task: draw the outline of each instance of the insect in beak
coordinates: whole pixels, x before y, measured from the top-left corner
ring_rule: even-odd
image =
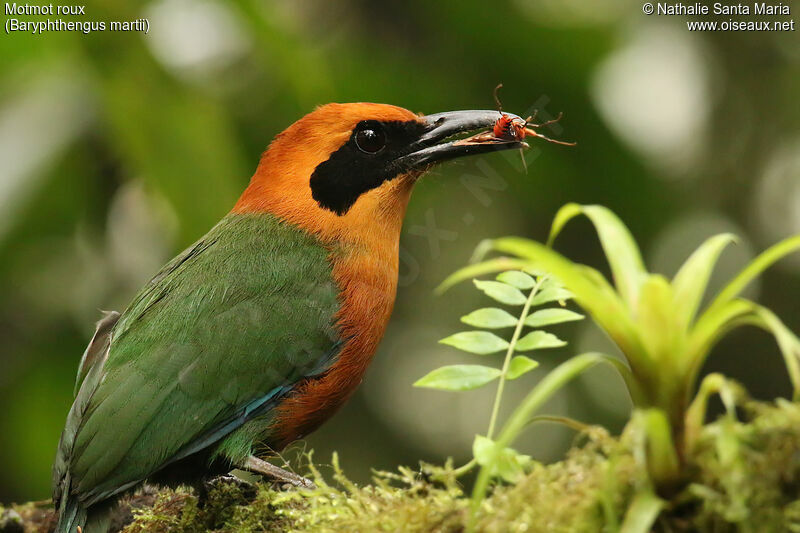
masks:
[[[523,142],[526,136],[536,137],[551,143],[568,146],[576,146],[575,142],[560,141],[546,136],[536,131],[536,129],[551,125],[561,120],[563,113],[559,113],[557,117],[542,123],[534,123],[538,110],[534,111],[533,115],[524,120],[519,117],[502,112],[502,106],[498,94],[499,89],[503,87],[502,83],[495,87],[493,94],[500,115],[491,130],[479,133],[462,141],[465,142],[484,143],[499,142],[517,142],[521,144],[520,153],[524,167],[527,174],[527,165],[522,150],[529,146]]]

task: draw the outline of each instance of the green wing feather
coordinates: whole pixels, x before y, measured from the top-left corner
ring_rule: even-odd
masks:
[[[303,378],[320,373],[331,363],[340,340],[333,319],[338,309],[338,290],[331,277],[326,250],[314,238],[267,215],[229,215],[194,246],[173,260],[143,289],[113,327],[99,382],[88,373],[75,400],[81,412],[70,413],[56,460],[55,484],[69,473],[70,491],[90,506],[159,470],[182,451],[220,431],[220,439],[243,409],[273,393],[281,393]]]

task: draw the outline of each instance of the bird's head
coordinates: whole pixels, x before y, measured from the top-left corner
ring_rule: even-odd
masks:
[[[458,135],[492,128],[498,117],[498,111],[458,111],[420,115],[396,106],[367,103],[326,104],[297,121],[277,136],[263,155],[249,186],[236,205],[234,212],[269,212],[329,240],[360,240],[363,236],[384,230],[399,231],[413,184],[433,164],[462,156],[525,146],[523,142],[509,141],[452,139]]]

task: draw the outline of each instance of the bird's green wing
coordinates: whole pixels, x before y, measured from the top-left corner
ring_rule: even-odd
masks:
[[[55,483],[69,475],[70,490],[89,506],[145,478],[179,456],[190,454],[223,438],[251,415],[284,393],[302,378],[323,372],[334,359],[340,340],[333,321],[338,308],[338,291],[332,280],[326,250],[312,237],[267,215],[229,215],[198,243],[171,262],[140,293],[114,326],[106,356],[96,357],[102,365],[101,371],[83,369],[85,377],[67,422],[56,462]]]

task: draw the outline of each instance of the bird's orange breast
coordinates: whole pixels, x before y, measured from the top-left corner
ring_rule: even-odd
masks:
[[[269,440],[273,448],[280,449],[297,439],[309,434],[332,415],[351,395],[360,383],[384,333],[394,306],[398,277],[399,241],[403,218],[415,176],[408,176],[390,182],[362,196],[348,213],[342,216],[316,210],[310,203],[301,208],[286,198],[261,199],[263,208],[289,223],[315,234],[323,245],[328,247],[333,279],[340,289],[340,309],[334,320],[344,343],[334,364],[321,376],[303,381],[276,407]]]
[[[363,251],[334,259],[333,277],[342,291],[340,297],[340,311],[336,319],[344,343],[336,361],[328,371],[320,377],[307,380],[297,386],[294,390],[277,408],[270,439],[274,447],[279,449],[293,441],[310,433],[331,416],[351,395],[360,383],[385,331],[394,305],[397,282],[397,245],[389,249]]]
[[[328,246],[333,278],[340,290],[340,310],[334,319],[344,343],[335,363],[320,377],[309,379],[299,384],[277,408],[270,438],[272,446],[279,449],[289,443],[310,433],[333,414],[351,395],[360,383],[384,333],[394,306],[398,277],[399,241],[403,218],[413,182],[410,178],[390,182],[362,197],[345,216],[332,218],[325,215],[326,224],[312,224],[288,213],[282,215],[290,222],[299,223],[315,234]]]

